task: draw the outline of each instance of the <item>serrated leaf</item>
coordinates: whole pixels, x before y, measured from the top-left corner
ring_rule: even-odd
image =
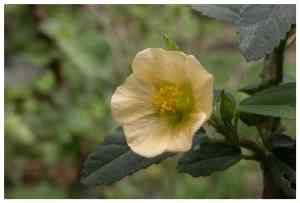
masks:
[[[123,134],[119,128],[119,132],[117,135],[111,136],[106,137],[102,144],[98,145],[94,153],[89,156],[84,165],[81,182],[87,185],[93,186],[98,185],[108,185],[120,180],[125,177],[130,175],[140,170],[148,167],[152,165],[152,164],[156,164],[175,154],[165,153],[156,157],[152,158],[146,158],[139,155],[130,150],[130,149],[126,143],[125,138]]]
[[[296,9],[295,5],[264,5],[247,4],[243,5],[193,5],[194,9],[201,12],[205,15],[234,24],[239,34],[239,47],[242,53],[247,60],[248,61],[257,60],[272,52],[273,49],[279,45],[281,39],[285,37],[292,24],[296,24]]]
[[[288,198],[295,198],[296,196],[296,171],[294,170],[286,164],[272,155],[271,155],[266,159],[265,168],[265,169],[272,180],[273,183],[275,184],[274,187],[277,187]]]
[[[194,149],[184,154],[182,158],[179,160],[177,168],[178,168],[179,172],[187,173],[195,177],[204,176],[208,176],[217,171],[222,171],[226,169],[240,161],[242,157],[240,149],[234,146],[226,144],[218,143],[202,143],[198,149]]]
[[[296,83],[287,83],[274,87],[273,87],[257,93],[247,98],[240,103],[238,110],[242,112],[251,113],[259,115],[288,118],[289,119],[295,119],[296,117],[295,113],[296,107]]]

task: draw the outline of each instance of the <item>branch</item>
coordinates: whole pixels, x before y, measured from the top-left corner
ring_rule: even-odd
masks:
[[[249,140],[244,139],[240,139],[240,143],[239,143],[241,147],[245,148],[252,151],[255,155],[254,155],[257,159],[261,160],[264,159],[265,151],[262,147],[259,146],[256,142]]]
[[[281,41],[278,47],[274,49],[272,53],[266,56],[264,62],[264,67],[263,71],[261,75],[265,87],[275,86],[282,82],[283,78],[283,74],[284,58],[285,50],[289,35],[295,29],[291,28],[291,31],[287,35],[285,39]],[[270,139],[272,135],[276,134],[280,128],[281,123],[280,122],[280,118],[266,117],[267,118],[256,126],[260,136],[266,148],[271,151],[272,149],[270,142]],[[273,183],[272,177],[269,176],[267,169],[263,168],[264,180],[264,190],[262,198],[269,198],[278,195],[279,191],[277,191]],[[264,162],[261,163],[264,164]]]

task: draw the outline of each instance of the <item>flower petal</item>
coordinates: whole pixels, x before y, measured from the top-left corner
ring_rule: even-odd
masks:
[[[153,108],[151,104],[151,89],[146,84],[139,80],[135,78],[135,77],[132,73],[126,80],[123,85],[119,86],[116,90],[111,99],[111,108],[112,114],[115,120],[122,124],[130,123],[145,116],[155,113]]]
[[[137,54],[132,64],[133,73],[137,76],[136,77],[146,82],[156,85],[162,82],[166,82],[177,83],[183,81],[184,68],[185,58],[186,55],[182,52],[178,51],[167,51],[160,48],[150,48],[142,51]]]
[[[204,112],[209,118],[213,110],[213,77],[209,77],[202,85],[202,87],[197,89],[195,86],[194,91],[194,96],[196,103],[196,104],[195,108],[199,111]]]
[[[187,58],[185,68],[186,66],[186,76],[190,82],[190,83],[192,87],[194,98],[196,102],[196,107],[197,109],[202,111],[203,112],[209,117],[212,111],[213,103],[213,83],[214,79],[212,74],[208,73],[200,63],[194,56],[190,55]]]
[[[154,116],[146,116],[131,123],[123,126],[124,131],[127,142],[132,151],[142,156],[147,157],[154,157],[166,151],[167,146],[171,139],[171,137],[167,133],[167,129],[165,125],[161,121],[158,117]]]
[[[166,151],[173,152],[184,152],[190,150],[192,146],[193,138],[196,132],[204,123],[207,119],[207,116],[203,113],[200,113],[196,114],[192,114],[191,117],[190,121],[180,129],[175,129],[175,130],[172,134],[174,135],[168,144]]]

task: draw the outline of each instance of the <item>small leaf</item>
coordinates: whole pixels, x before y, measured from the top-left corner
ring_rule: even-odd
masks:
[[[280,5],[265,5],[245,4],[243,5],[194,5],[193,8],[198,11],[203,13],[205,15],[234,24],[239,34],[239,47],[243,55],[248,61],[257,60],[272,52],[274,48],[278,46],[281,39],[285,38],[286,34],[289,30],[292,24],[296,24],[296,6],[284,4]]]
[[[140,170],[148,167],[152,165],[152,164],[156,164],[175,154],[165,153],[156,157],[152,158],[146,158],[139,155],[130,150],[130,149],[126,143],[125,138],[121,130],[118,129],[119,134],[115,135],[106,137],[103,143],[97,146],[96,151],[90,155],[86,161],[85,160],[84,167],[82,173],[82,183],[92,186],[99,185],[108,185],[113,183]]]
[[[242,157],[240,149],[234,146],[226,144],[218,143],[202,143],[199,148],[195,150],[191,150],[185,153],[178,163],[177,169],[181,172],[187,173],[195,177],[204,176],[208,176],[217,171],[222,171],[226,169],[240,161]]]
[[[221,93],[221,97],[220,110],[222,118],[224,122],[230,122],[233,118],[235,114],[235,111],[236,105],[234,97],[229,93],[228,92],[223,90]]]
[[[268,116],[288,118],[291,119],[295,119],[296,99],[296,83],[286,83],[275,87],[272,87],[263,91],[257,93],[247,98],[241,102],[238,108],[239,111],[249,113]]]
[[[174,41],[169,38],[166,34],[163,34],[163,38],[165,45],[166,49],[171,50],[180,51],[180,49]]]
[[[278,188],[284,194],[285,194],[287,198],[295,198],[296,196],[296,171],[294,170],[286,164],[272,155],[270,155],[266,160],[265,164],[265,168],[264,168],[272,180],[273,184],[274,182],[274,187]]]

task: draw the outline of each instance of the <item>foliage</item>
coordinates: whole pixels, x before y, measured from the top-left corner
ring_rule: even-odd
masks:
[[[239,34],[239,47],[243,55],[248,61],[257,60],[263,57],[267,54],[270,54],[275,47],[279,45],[280,40],[284,39],[292,24],[296,24],[296,9],[295,5],[245,5],[195,5],[194,9],[216,19],[226,21],[234,24]]]
[[[275,87],[272,87],[257,93],[245,99],[240,103],[239,107],[239,111],[243,112],[276,117],[281,117],[291,119],[296,119],[295,111],[296,113],[296,94],[295,96],[296,88],[296,83],[286,83]]]
[[[84,169],[82,175],[83,179],[82,180],[83,184],[92,185],[104,184],[107,185],[113,183],[121,179],[153,164],[158,163],[163,160],[173,155],[169,153],[163,154],[153,158],[146,158],[139,155],[130,150],[126,143],[125,137],[121,129],[117,134],[113,136],[109,136],[104,140],[102,144],[98,145],[95,152],[91,154],[85,163]]]
[[[269,170],[270,174],[265,175],[265,183],[267,188],[267,181],[271,181],[275,184],[272,188],[278,188],[280,192],[274,193],[274,197],[281,193],[284,197],[295,198],[295,171],[284,163],[279,160],[254,143],[249,144],[249,141],[239,141],[238,125],[239,115],[243,115],[241,119],[247,124],[256,126],[263,142],[264,146],[267,150],[272,150],[272,144],[268,138],[273,137],[280,123],[279,117],[284,118],[295,119],[295,104],[296,98],[295,91],[296,83],[277,84],[282,81],[281,74],[277,75],[271,71],[281,73],[283,68],[282,59],[284,55],[284,47],[285,43],[280,43],[281,48],[277,48],[281,40],[287,41],[287,33],[290,29],[292,24],[296,24],[295,15],[295,5],[196,5],[195,9],[202,12],[206,15],[233,23],[237,28],[240,36],[239,45],[240,50],[247,60],[256,60],[265,56],[267,60],[273,60],[268,56],[272,52],[276,53],[274,61],[264,64],[264,69],[269,71],[272,76],[269,76],[276,86],[272,86],[266,90],[266,85],[256,89],[256,93],[241,101],[237,109],[235,98],[224,90],[215,96],[215,110],[209,122],[217,131],[225,137],[225,141],[221,142],[216,142],[212,140],[208,140],[208,142],[198,144],[197,149],[194,147],[179,160],[177,168],[179,172],[187,173],[195,177],[211,175],[214,171],[222,171],[235,164],[243,158],[259,161],[265,173]],[[106,152],[106,146],[105,141],[86,162],[85,168],[84,172],[88,171],[89,177],[84,177],[83,182],[90,185],[111,183],[144,167],[160,161],[164,159],[165,154],[159,156],[152,159],[140,158],[132,158],[133,154],[128,155],[126,143],[124,141],[125,146],[117,145],[110,143],[109,147]],[[163,34],[163,38],[167,48],[173,50],[178,50],[178,45],[167,36]],[[240,146],[251,150],[254,155],[250,156],[242,154]],[[257,121],[257,115],[264,115]],[[255,114],[255,117],[247,114]],[[103,154],[110,154],[110,157]],[[115,149],[116,146],[121,149]],[[252,118],[255,122],[251,122]],[[94,170],[94,174],[90,175]]]
[[[190,152],[185,153],[179,161],[178,168],[179,172],[184,172],[190,174],[194,177],[204,176],[208,176],[217,171],[222,171],[226,169],[240,161],[242,157],[240,149],[234,146],[229,145],[221,143],[206,143],[200,145],[198,149]]]

